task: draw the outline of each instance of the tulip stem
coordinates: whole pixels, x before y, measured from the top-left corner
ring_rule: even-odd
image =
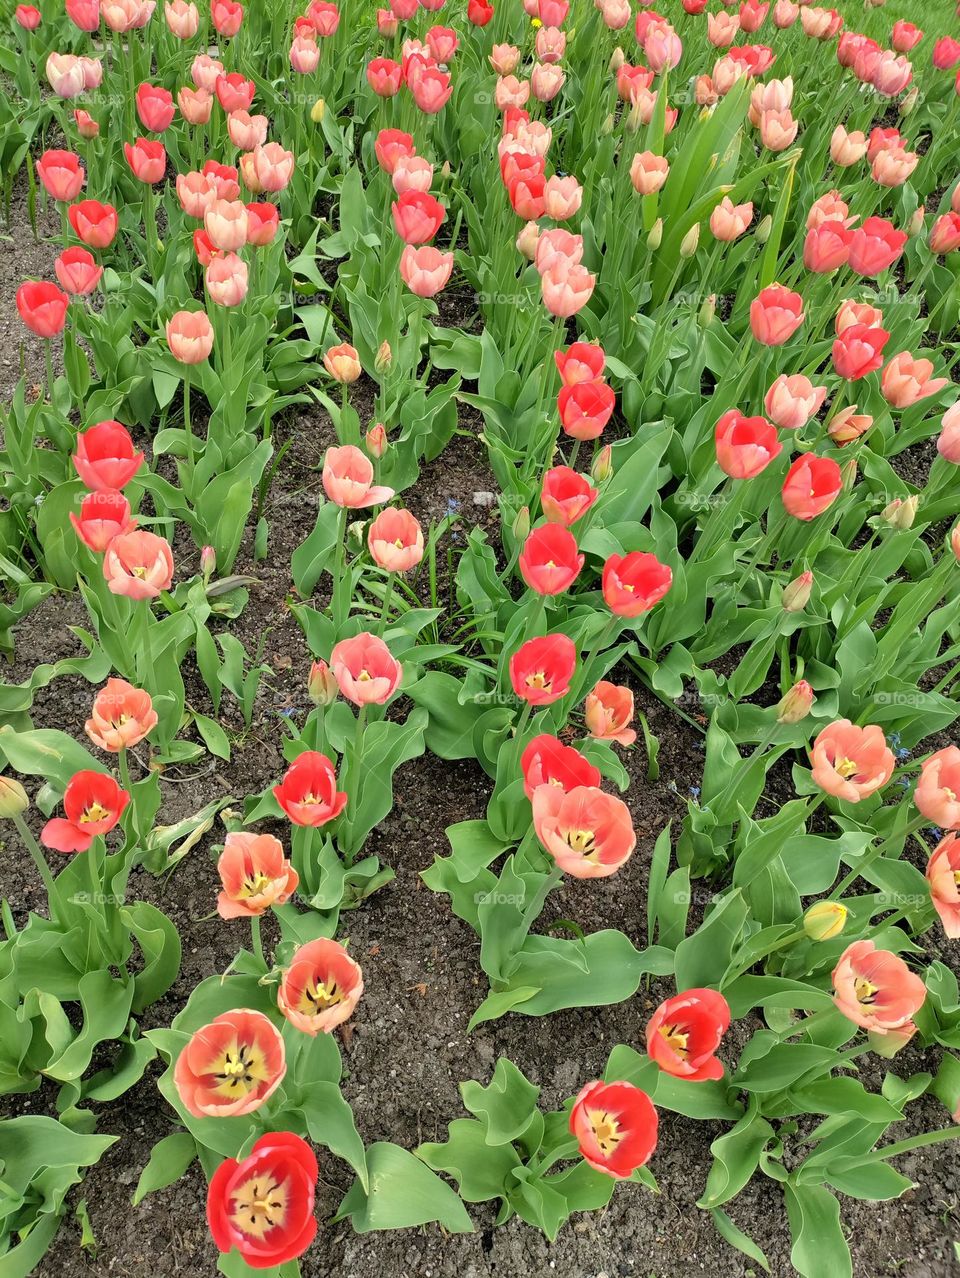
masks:
[[[381,607],[381,611],[376,633],[378,637],[382,637],[385,630],[388,618],[389,606],[393,592],[395,583],[396,573],[392,570],[388,575],[387,581]]]
[[[23,841],[32,857],[46,889],[51,916],[55,920],[59,919],[61,902],[59,890],[42,850],[29,828],[21,813],[12,813],[12,819]]]
[[[191,397],[191,379],[188,366],[184,365],[183,410],[187,468],[187,476],[191,501],[193,496],[192,492],[195,467],[194,438],[192,428],[190,395]]]
[[[905,841],[912,834],[928,823],[928,819],[921,815],[912,820],[900,831],[884,839],[871,850],[863,855],[855,867],[848,873],[835,890],[831,894],[831,899],[839,900],[858,878],[863,876],[864,872],[884,853],[891,844],[901,839]]]
[[[266,969],[267,965],[265,959],[262,941],[261,930],[261,919],[259,914],[255,914],[251,916],[251,938],[253,953],[260,964]]]
[[[52,404],[53,398],[54,376],[52,358],[52,344],[50,338],[44,342],[46,375],[47,381],[47,397]]]

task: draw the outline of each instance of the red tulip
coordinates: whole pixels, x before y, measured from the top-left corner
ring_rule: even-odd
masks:
[[[33,31],[37,29],[41,22],[41,14],[39,10],[33,6],[22,4],[16,6],[15,14],[15,18],[17,22],[24,30]]]
[[[832,349],[833,363],[839,375],[850,381],[857,380],[880,368],[883,363],[883,350],[890,336],[889,332],[879,327],[873,327],[862,324],[854,324],[844,329],[835,341]]]
[[[112,242],[117,232],[118,218],[116,209],[111,205],[90,199],[69,205],[68,218],[75,233],[89,248],[100,249],[108,247]]]
[[[602,347],[593,343],[575,342],[565,351],[559,350],[555,352],[555,361],[563,385],[568,386],[581,382],[598,381],[602,376],[605,364],[605,354]]]
[[[215,85],[215,92],[221,106],[226,113],[242,110],[249,110],[255,96],[255,83],[238,72],[233,72],[226,74],[222,74],[217,77]]]
[[[236,1249],[243,1260],[253,1268],[270,1268],[284,1264],[302,1255],[312,1242],[317,1230],[314,1205],[318,1166],[310,1146],[299,1136],[286,1132],[272,1132],[259,1137],[242,1163],[230,1158],[221,1163],[210,1182],[207,1201],[207,1217],[214,1243],[223,1254]]]
[[[163,180],[166,169],[166,152],[163,143],[140,138],[134,144],[124,143],[124,153],[129,166],[135,177],[144,184],[153,185]]]
[[[224,37],[231,38],[237,34],[242,24],[244,13],[243,6],[230,0],[212,0],[211,7],[211,20],[218,33]]]
[[[384,57],[379,57],[372,60],[368,65],[366,71],[367,80],[374,92],[381,97],[392,97],[398,93],[402,85],[403,73],[401,64]]]
[[[808,231],[804,245],[803,260],[807,269],[817,273],[829,274],[846,264],[849,256],[849,247],[853,232],[840,221],[823,221]]]
[[[108,420],[96,424],[77,436],[75,453],[72,460],[80,478],[90,490],[122,489],[138,471],[144,460],[144,453],[135,451],[129,432],[123,425],[113,420]]]
[[[866,277],[875,277],[891,266],[901,255],[908,238],[906,233],[898,230],[883,218],[871,217],[852,233],[849,246],[849,265],[853,271]]]
[[[171,93],[162,87],[141,83],[136,92],[136,110],[143,127],[152,132],[163,132],[170,126],[175,113],[175,109]]]
[[[60,202],[66,202],[75,200],[83,186],[86,174],[78,156],[65,150],[49,150],[44,152],[36,164],[37,175],[45,189],[52,198]]]
[[[648,1022],[646,1033],[647,1052],[665,1073],[694,1082],[723,1078],[724,1067],[714,1054],[730,1022],[730,1008],[723,996],[712,989],[690,989],[662,1003]]]
[[[30,330],[44,339],[50,339],[63,330],[70,297],[52,283],[27,281],[19,287],[16,294],[16,305],[21,318]]]
[[[833,459],[820,457],[813,454],[801,454],[795,460],[788,471],[782,489],[783,504],[789,514],[803,521],[811,520],[827,510],[838,497],[842,487],[842,479],[839,465]]]
[[[657,1111],[648,1095],[630,1083],[624,1082],[605,1083],[597,1080],[587,1084],[579,1093],[570,1114],[570,1130],[577,1139],[582,1156],[591,1167],[616,1179],[626,1179],[638,1168],[648,1162],[656,1147],[658,1127]]]
[[[715,445],[718,464],[728,476],[738,479],[749,479],[761,473],[766,467],[782,450],[775,428],[763,417],[745,417],[737,409],[731,409],[718,420],[715,429]]]
[[[131,516],[129,501],[118,491],[113,489],[100,489],[87,494],[83,499],[79,517],[70,512],[69,518],[78,536],[93,552],[103,554],[114,537],[133,531],[137,525],[137,520]]]
[[[330,1032],[349,1018],[363,993],[364,988],[361,969],[342,945],[333,940],[323,938],[303,945],[295,952],[291,964],[284,973],[278,993],[278,1006],[289,1022],[302,1032],[312,1036]]]
[[[568,436],[580,440],[591,440],[599,437],[612,416],[616,402],[615,391],[602,380],[576,382],[571,385],[563,385],[558,396],[558,409],[563,429]]]
[[[119,787],[112,777],[96,771],[82,771],[75,774],[67,785],[63,799],[65,818],[54,818],[46,822],[39,837],[45,847],[64,853],[87,851],[95,838],[106,834],[117,824],[130,798],[129,793]]]
[[[934,67],[941,70],[949,70],[960,64],[960,42],[949,36],[944,36],[936,41],[932,55],[932,59]]]
[[[83,296],[93,293],[104,271],[86,248],[77,246],[66,249],[59,255],[54,264],[55,273],[60,284],[69,294]]]
[[[576,540],[565,526],[555,523],[546,523],[532,531],[528,536],[519,557],[519,566],[521,574],[528,587],[541,595],[552,596],[565,592],[577,577],[584,563],[584,556],[578,552]]]
[[[469,21],[475,26],[484,27],[491,21],[494,13],[494,6],[487,0],[468,0],[467,15]]]
[[[273,788],[273,794],[280,806],[294,824],[313,827],[326,824],[340,814],[347,802],[347,794],[336,790],[337,780],[333,764],[327,756],[314,751],[307,751],[299,755],[287,771],[281,783]]]
[[[402,156],[411,156],[415,154],[415,147],[411,135],[396,129],[384,129],[379,132],[375,141],[375,154],[380,167],[389,174],[393,173],[398,159]]]
[[[599,496],[599,490],[592,486],[586,476],[580,474],[565,466],[556,466],[545,472],[541,493],[541,502],[545,518],[552,523],[560,524],[570,527],[586,514]]]
[[[526,746],[521,756],[521,769],[524,780],[524,788],[527,798],[532,800],[534,793],[539,786],[546,785],[556,786],[567,792],[579,786],[599,787],[601,776],[599,769],[592,764],[574,747],[563,744],[554,736],[545,733],[533,738]]]
[[[216,198],[223,200],[236,200],[241,192],[238,180],[238,170],[232,166],[221,164],[213,160],[208,160],[200,172],[213,180],[216,190]]]
[[[268,203],[247,203],[247,243],[255,247],[265,247],[274,241],[279,229],[279,211],[275,205]]]
[[[605,563],[602,575],[602,587],[604,599],[607,605],[616,615],[626,618],[633,618],[653,608],[668,592],[672,583],[672,573],[670,568],[658,560],[655,555],[645,552],[631,552],[625,556],[611,555]]]
[[[392,204],[391,209],[394,225],[397,233],[407,244],[418,245],[431,240],[438,230],[445,217],[445,208],[430,194],[418,191],[407,191]]]
[[[535,707],[549,705],[563,697],[569,690],[576,663],[576,650],[572,640],[564,634],[551,634],[526,641],[510,659],[509,668],[511,683],[515,694]]]

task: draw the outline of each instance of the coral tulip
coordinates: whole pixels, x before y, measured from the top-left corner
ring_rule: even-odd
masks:
[[[227,835],[217,866],[222,885],[217,904],[218,915],[225,919],[259,916],[275,905],[286,904],[299,885],[299,876],[285,856],[282,844],[273,835],[260,835],[249,832],[230,831]]]
[[[157,724],[158,716],[154,709],[149,692],[135,688],[124,679],[110,678],[94,699],[91,716],[84,725],[85,732],[93,743],[109,753],[116,753],[134,746],[146,738]],[[103,499],[104,494],[99,493],[92,496]]]
[[[322,938],[303,945],[295,952],[289,967],[284,972],[278,992],[278,1006],[289,1022],[302,1032],[312,1036],[330,1032],[349,1018],[355,1009],[364,989],[361,969],[338,941]]]

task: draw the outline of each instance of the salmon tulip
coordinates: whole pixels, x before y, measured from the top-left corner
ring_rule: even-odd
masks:
[[[881,1037],[891,1033],[913,1032],[912,1018],[925,1001],[926,988],[922,979],[910,970],[899,955],[878,949],[872,940],[860,940],[847,947],[833,971],[834,1003],[841,1013],[856,1025]]]
[[[373,484],[374,471],[371,461],[355,445],[345,445],[339,447],[333,446],[327,449],[324,459],[322,478],[324,489],[328,498],[342,508],[359,509],[387,502],[395,494],[393,489]]]
[[[289,768],[280,784],[273,787],[273,795],[290,820],[297,825],[315,827],[323,825],[336,818],[347,804],[347,793],[337,791],[337,779],[333,764],[326,755],[313,751],[305,751],[298,756]]]
[[[935,848],[926,867],[926,877],[929,884],[932,903],[948,938],[953,939],[960,938],[960,837],[955,833],[949,833]]]
[[[72,459],[79,477],[90,490],[112,489],[121,490],[138,472],[144,460],[144,454],[135,450],[130,434],[121,423],[111,420],[97,423],[78,435],[76,441],[76,451]]]
[[[290,1023],[303,1032],[312,1036],[331,1032],[351,1016],[363,992],[364,986],[360,967],[349,955],[344,947],[333,940],[322,938],[301,946],[294,954],[289,967],[284,971],[278,994],[278,1007]]]
[[[715,1054],[730,1023],[730,1009],[725,998],[712,989],[698,988],[685,991],[661,1004],[648,1022],[646,1032],[647,1052],[665,1073],[693,1082],[721,1079],[725,1070]]]
[[[805,522],[813,519],[826,511],[840,494],[842,487],[842,478],[839,465],[832,458],[824,458],[811,454],[801,454],[794,461],[788,471],[783,484],[781,494],[784,507],[790,515]]]
[[[241,1008],[224,1013],[193,1033],[177,1058],[174,1070],[174,1082],[181,1102],[188,1113],[199,1118],[229,1118],[253,1113],[271,1097],[282,1082],[286,1072],[285,1048],[282,1036],[271,1020],[259,1011]]]
[[[225,919],[260,916],[273,906],[285,904],[295,892],[299,883],[299,876],[285,856],[282,844],[274,836],[232,831],[227,836],[217,866],[222,886],[217,903],[218,914]]]
[[[535,790],[532,799],[534,829],[541,844],[562,871],[580,879],[609,877],[623,866],[635,849],[636,839],[629,810],[623,801],[595,787],[580,785],[566,792],[560,786],[542,785]]]
[[[340,641],[333,649],[330,656],[330,665],[343,696],[357,706],[372,704],[383,705],[393,696],[401,681],[402,667],[392,655],[383,639],[368,632],[362,632],[354,637]]]
[[[937,826],[947,830],[960,830],[960,749],[955,746],[948,746],[933,753],[923,762],[914,796],[914,800],[920,813]]]
[[[885,786],[892,776],[896,759],[886,743],[882,729],[876,725],[861,727],[844,718],[829,725],[818,734],[811,749],[812,779],[826,793],[846,802],[856,803]]]
[[[107,752],[114,753],[131,748],[145,739],[157,724],[158,719],[149,693],[133,686],[123,679],[110,678],[94,699],[91,716],[84,725],[85,732],[92,742]]]
[[[775,428],[763,417],[745,417],[735,409],[731,409],[718,420],[715,429],[715,444],[717,461],[722,470],[729,476],[736,479],[750,479],[761,473],[782,450]]]
[[[172,551],[167,541],[162,537],[146,531],[138,530],[114,538],[106,549],[103,562],[103,573],[111,593],[139,600],[157,597],[171,586],[174,569]]]
[[[579,786],[599,787],[601,776],[599,769],[592,764],[575,748],[564,744],[555,736],[545,733],[532,738],[522,753],[520,764],[523,777],[525,794],[530,801],[538,787],[545,785],[555,786],[567,792]]]
[[[632,745],[636,739],[636,731],[629,727],[634,714],[634,696],[629,688],[601,679],[587,696],[585,702],[585,720],[587,729],[591,736],[598,740],[612,740],[625,747]]]

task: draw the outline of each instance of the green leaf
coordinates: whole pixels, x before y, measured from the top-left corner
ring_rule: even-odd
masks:
[[[852,1278],[852,1265],[849,1248],[841,1228],[839,1205],[834,1195],[824,1187],[786,1183],[784,1189],[793,1244],[789,1259],[802,1278]]]
[[[770,1273],[770,1265],[765,1255],[758,1245],[732,1221],[730,1217],[720,1208],[714,1208],[709,1212],[718,1231],[727,1242],[756,1263],[766,1272]]]
[[[452,1189],[412,1153],[391,1143],[377,1142],[366,1151],[370,1190],[365,1192],[359,1180],[352,1186],[339,1208],[335,1220],[350,1219],[356,1233],[366,1233],[372,1230],[406,1228],[436,1222],[450,1233],[473,1233],[473,1225],[460,1199]]]
[[[169,1186],[182,1176],[197,1156],[196,1139],[188,1132],[174,1132],[158,1141],[153,1147],[147,1164],[141,1174],[131,1203],[135,1207],[149,1194]]]
[[[502,1145],[513,1142],[526,1131],[537,1109],[540,1088],[529,1082],[520,1070],[506,1057],[501,1057],[497,1062],[491,1083],[485,1088],[473,1081],[462,1082],[460,1089],[466,1108],[483,1121],[487,1144]]]

